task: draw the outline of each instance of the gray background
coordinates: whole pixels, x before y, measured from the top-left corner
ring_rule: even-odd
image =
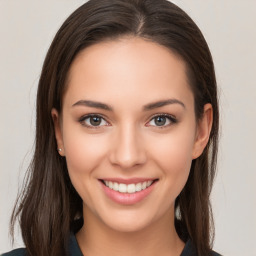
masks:
[[[256,177],[256,109],[255,105],[256,93],[255,77],[256,73],[256,0],[177,0],[173,1],[184,9],[192,17],[202,30],[209,44],[215,63],[220,95],[221,123],[222,135],[221,133],[218,173],[213,192],[212,198],[216,229],[215,249],[226,256],[256,256],[256,191],[255,187]],[[11,249],[8,234],[8,224],[15,198],[30,159],[34,141],[35,97],[37,84],[44,57],[51,41],[57,30],[67,16],[85,1],[77,0],[0,0],[0,116],[1,120],[0,131],[0,253]],[[22,240],[18,233],[15,247],[22,246]]]

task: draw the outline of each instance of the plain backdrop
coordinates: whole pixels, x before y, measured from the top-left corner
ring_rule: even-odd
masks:
[[[214,249],[226,256],[256,256],[256,138],[256,17],[256,0],[176,0],[175,3],[181,7],[191,16],[201,29],[211,49],[215,64],[220,97],[221,125],[220,151],[219,155],[218,174],[212,194],[212,199],[216,228],[216,236]],[[0,253],[12,249],[8,235],[8,225],[11,212],[19,187],[20,187],[33,150],[35,114],[35,98],[37,85],[44,57],[51,41],[57,30],[68,15],[85,1],[77,0],[0,0],[0,124],[0,248]],[[18,232],[15,247],[22,246],[22,240]]]

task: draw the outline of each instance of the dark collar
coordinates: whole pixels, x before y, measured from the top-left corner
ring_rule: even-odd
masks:
[[[81,251],[76,238],[74,234],[72,233],[71,232],[69,243],[69,252],[70,256],[83,256],[82,252]],[[180,256],[197,256],[195,248],[191,240],[188,240],[186,243],[184,248]],[[213,252],[212,256],[220,256],[220,255],[214,252]]]
[[[81,251],[76,238],[74,234],[75,233],[71,233],[69,241],[69,255],[72,256],[83,256],[82,252]]]
[[[69,243],[69,252],[70,256],[83,256],[82,252],[81,251],[76,238],[74,234],[75,233],[71,233]],[[181,255],[182,256],[196,256],[195,250],[193,245],[191,241],[192,240],[188,240],[188,241],[185,245],[184,249]]]

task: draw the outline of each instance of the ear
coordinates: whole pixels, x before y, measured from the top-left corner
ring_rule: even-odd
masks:
[[[195,159],[199,157],[202,153],[208,142],[212,126],[213,118],[213,112],[212,105],[208,103],[209,104],[205,104],[204,108],[204,112],[202,117],[199,121],[197,125],[197,128],[195,141],[193,151],[193,156],[192,154],[193,159]]]
[[[55,109],[53,108],[51,111],[51,115],[54,123],[55,135],[56,140],[57,144],[57,149],[59,153],[61,156],[65,156],[65,151],[64,147],[62,131],[61,122],[61,118],[59,112]]]

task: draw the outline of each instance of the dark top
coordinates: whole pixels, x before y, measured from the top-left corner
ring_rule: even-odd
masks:
[[[80,249],[75,236],[74,234],[71,234],[69,242],[69,255],[72,256],[83,256],[83,255]],[[197,256],[195,249],[190,239],[188,242],[186,243],[182,253],[181,252],[181,256]],[[7,253],[1,255],[4,256],[26,256],[25,251],[26,253],[26,249],[24,248],[19,248]],[[208,256],[221,256],[221,255],[215,252],[211,252],[213,253],[210,255]]]

